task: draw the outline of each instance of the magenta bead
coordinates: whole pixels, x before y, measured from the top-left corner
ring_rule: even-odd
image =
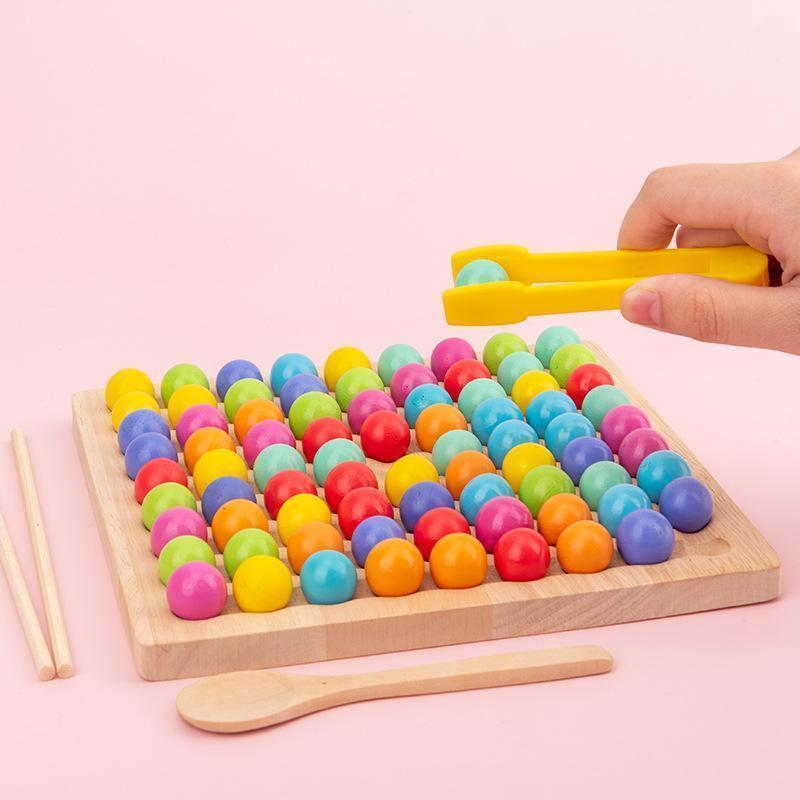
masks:
[[[224,415],[217,407],[206,405],[197,405],[189,408],[181,415],[175,428],[178,441],[182,448],[190,436],[197,430],[207,427],[213,427],[228,432],[230,428]]]
[[[524,503],[514,497],[500,496],[491,499],[482,506],[476,517],[475,525],[476,537],[484,546],[488,553],[492,553],[497,542],[503,534],[510,530],[517,528],[534,528],[534,521],[531,513]]]
[[[225,606],[227,595],[226,583],[219,570],[205,562],[189,562],[177,568],[170,577],[166,589],[168,603],[172,613],[181,618],[189,620],[197,620],[208,619],[219,615]]]
[[[178,536],[185,535],[191,535],[207,541],[207,528],[205,520],[197,511],[184,507],[173,507],[165,510],[158,515],[151,529],[151,549],[155,556],[159,556],[164,546],[170,541]]]
[[[397,407],[393,399],[383,391],[375,389],[367,389],[357,394],[350,403],[347,413],[349,425],[353,433],[359,434],[363,423],[369,415],[377,411],[386,410],[397,412]]]
[[[649,419],[643,411],[631,405],[626,404],[614,408],[607,412],[601,424],[601,438],[607,443],[614,453],[618,453],[622,441],[633,430],[650,427]]]
[[[398,406],[403,406],[408,395],[413,389],[420,385],[438,383],[437,378],[431,369],[419,363],[409,363],[399,368],[392,378],[390,386],[392,398]]]
[[[456,362],[463,359],[477,359],[475,350],[466,340],[456,337],[452,337],[440,341],[435,347],[431,355],[431,368],[438,381],[443,381],[446,371]]]
[[[669,445],[660,433],[650,428],[637,428],[625,436],[620,445],[618,455],[620,463],[632,477],[636,476],[639,466],[644,458],[654,452],[669,449]]]
[[[242,444],[244,457],[249,467],[252,467],[259,454],[270,445],[281,443],[296,447],[296,441],[293,434],[287,425],[276,420],[262,420],[254,425],[247,433]]]

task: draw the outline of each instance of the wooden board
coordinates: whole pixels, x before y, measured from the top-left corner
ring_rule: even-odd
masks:
[[[672,559],[654,566],[626,566],[616,552],[610,569],[595,575],[563,574],[555,558],[545,579],[529,583],[502,583],[491,565],[485,584],[469,590],[439,590],[427,573],[421,591],[409,597],[381,598],[372,596],[359,569],[359,583],[355,600],[336,606],[309,605],[297,587],[289,607],[270,614],[240,613],[230,595],[223,615],[206,621],[185,621],[171,615],[136,502],[101,390],[83,391],[73,397],[74,430],[108,563],[139,674],[148,681],[193,677],[233,670],[267,668],[316,661],[613,624],[767,601],[779,595],[779,557],[720,486],[599,348],[589,344],[600,360],[676,451],[687,458],[694,474],[710,488],[716,506],[710,526],[697,534],[679,534]],[[381,481],[387,465],[369,461]]]

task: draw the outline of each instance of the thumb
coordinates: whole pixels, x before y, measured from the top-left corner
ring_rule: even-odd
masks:
[[[626,320],[656,329],[704,341],[780,350],[800,355],[800,279],[779,287],[754,287],[693,275],[665,275],[646,279],[636,284],[625,293],[621,302],[621,311]]]

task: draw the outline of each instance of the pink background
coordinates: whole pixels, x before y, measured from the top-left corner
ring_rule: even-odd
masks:
[[[82,797],[112,785],[115,798],[150,797],[157,787],[208,798],[245,792],[272,797],[451,796],[557,796],[786,796],[795,776],[800,630],[796,407],[800,362],[791,356],[705,345],[634,328],[612,312],[533,320],[516,328],[532,341],[544,325],[565,321],[606,348],[781,553],[784,597],[772,604],[625,626],[300,667],[303,673],[376,669],[493,652],[585,642],[604,644],[617,658],[614,672],[601,678],[447,696],[376,702],[325,713],[258,734],[223,739],[192,731],[173,712],[179,683],[146,684],[134,672],[70,432],[70,394],[103,384],[112,370],[133,362],[158,377],[173,361],[195,360],[213,373],[228,357],[251,357],[266,366],[287,348],[321,359],[337,344],[358,343],[375,355],[390,342],[407,341],[427,350],[447,332],[439,300],[453,249],[501,240],[543,249],[613,248],[618,222],[648,170],[666,163],[700,160],[757,160],[777,157],[800,145],[797,48],[800,16],[796,2],[540,3],[484,2],[3,3],[0,12],[0,341],[3,349],[2,426],[22,425],[29,436],[77,667],[75,679],[38,684],[7,591],[0,588],[2,795]],[[29,579],[35,579],[9,445],[0,443],[0,500]],[[477,328],[466,334],[479,346],[494,330]]]

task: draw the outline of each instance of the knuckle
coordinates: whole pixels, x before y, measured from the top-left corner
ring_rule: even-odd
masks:
[[[657,194],[661,192],[669,181],[670,176],[672,172],[672,168],[668,167],[662,167],[656,169],[649,173],[644,182],[642,189],[642,194]]]
[[[691,297],[690,306],[690,311],[694,329],[694,338],[707,342],[715,342],[724,341],[726,332],[723,328],[716,298],[708,286],[698,286]]]

